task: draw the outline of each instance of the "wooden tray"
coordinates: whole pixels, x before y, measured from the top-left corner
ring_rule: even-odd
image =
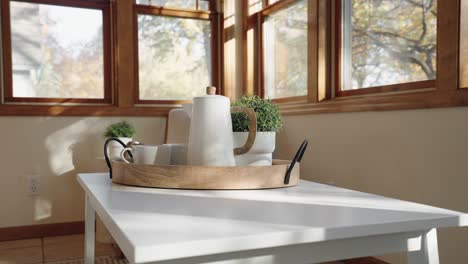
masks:
[[[151,165],[138,165],[121,162],[112,162],[112,182],[132,186],[161,188],[180,189],[215,190],[265,189],[291,187],[297,185],[300,178],[300,166],[297,162],[291,173],[289,184],[284,184],[285,176],[289,165],[292,161],[278,160],[274,160],[272,166],[225,167],[187,166],[169,165],[165,166]]]

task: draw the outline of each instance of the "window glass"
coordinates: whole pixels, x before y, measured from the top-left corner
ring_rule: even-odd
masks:
[[[209,4],[209,0],[200,0],[198,4],[198,9],[201,10],[208,10],[210,9]]]
[[[102,11],[97,10],[67,7],[11,1],[10,5],[11,21],[11,28],[13,93],[13,97],[52,98],[76,98],[95,99],[104,98],[103,25]]]
[[[140,99],[145,100],[188,100],[195,96],[205,94],[206,87],[211,85],[211,23],[207,20],[144,15],[138,15],[138,29],[139,89]]]
[[[136,3],[142,5],[146,5],[159,6],[171,8],[188,9],[193,9],[197,10],[197,3],[198,5],[198,10],[209,10],[209,0],[136,0]]]
[[[461,15],[460,44],[460,87],[464,88],[468,88],[468,1],[461,1]]]
[[[343,4],[342,81],[342,90],[347,90],[429,80],[434,80],[436,76],[436,62],[437,0],[344,0]]]
[[[307,1],[303,0],[295,3],[285,9],[281,10],[266,17],[263,26],[264,62],[265,98],[281,98],[307,95]]]
[[[248,11],[249,15],[251,15],[261,10],[262,8],[262,4],[263,0],[248,0]]]

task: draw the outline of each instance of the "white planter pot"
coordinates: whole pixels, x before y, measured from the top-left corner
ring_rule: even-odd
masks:
[[[109,144],[108,148],[109,150],[109,156],[110,160],[115,161],[122,161],[120,157],[121,152],[124,148],[121,144],[116,141],[111,141]],[[132,138],[117,138],[120,140],[125,144],[127,145],[128,143],[132,141]]]
[[[257,132],[256,140],[251,150],[247,153],[243,155],[236,156],[236,166],[272,166],[272,154],[275,150],[276,132]],[[234,132],[234,146],[239,147],[243,145],[246,141],[248,136],[248,132]]]

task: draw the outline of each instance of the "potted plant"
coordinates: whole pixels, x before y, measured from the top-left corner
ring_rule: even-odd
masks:
[[[104,136],[108,138],[113,137],[117,138],[127,145],[128,143],[132,141],[136,133],[134,126],[130,124],[126,121],[121,121],[123,122],[116,123],[109,126],[106,129]],[[116,141],[112,141],[109,145],[109,156],[111,160],[120,160],[120,154],[124,147]]]
[[[279,107],[272,102],[271,100],[263,99],[257,96],[244,96],[232,104],[232,106],[243,106],[251,108],[254,110],[257,116],[257,134],[255,142],[251,150],[246,154],[236,157],[236,162],[238,166],[268,166],[272,165],[272,154],[275,149],[276,136],[276,132],[280,130],[282,126],[282,118]],[[240,113],[232,113],[232,120],[234,135],[234,143],[235,147],[241,146],[246,142],[248,134],[248,127],[249,121],[247,115]]]

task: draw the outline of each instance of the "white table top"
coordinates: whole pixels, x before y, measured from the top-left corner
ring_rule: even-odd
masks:
[[[299,186],[284,189],[249,191],[204,191],[174,190],[130,187],[111,183],[107,173],[79,174],[78,180],[90,199],[92,205],[131,262],[147,262],[263,248],[384,234],[428,230],[434,228],[468,225],[468,214],[438,208],[335,187],[301,180]]]

